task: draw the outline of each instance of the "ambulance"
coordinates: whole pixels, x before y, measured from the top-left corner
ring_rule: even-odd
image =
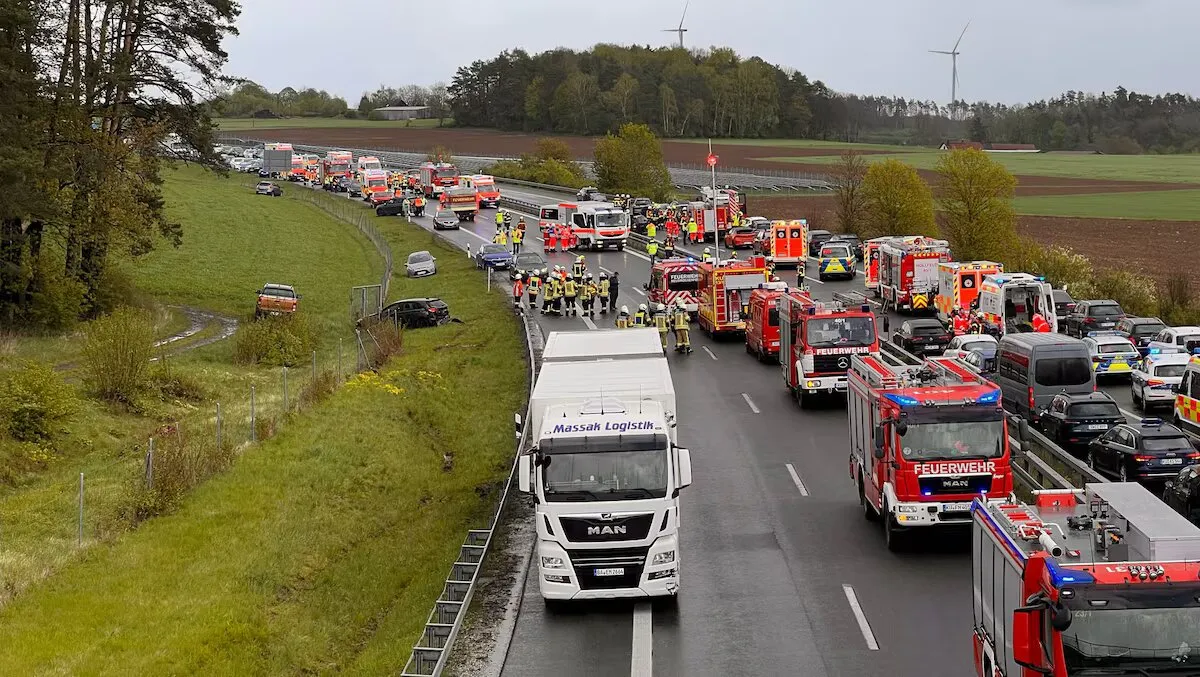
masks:
[[[934,301],[938,316],[944,323],[949,321],[952,314],[957,310],[969,311],[973,303],[978,296],[980,286],[986,276],[1003,273],[1003,264],[983,260],[972,262],[944,262],[939,264],[938,275],[938,291]]]
[[[362,156],[357,159],[355,173],[359,183],[365,183],[366,172],[383,169],[380,160],[374,156]]]
[[[780,350],[780,314],[777,300],[789,291],[785,282],[766,282],[751,292],[749,304],[749,316],[746,321],[745,340],[747,353],[757,356],[760,361],[777,361]]]
[[[787,221],[779,220],[772,222],[770,228],[772,242],[771,247],[771,255],[776,266],[794,266],[798,268],[802,267],[806,264],[808,253],[808,225],[805,219]]]
[[[539,212],[539,224],[543,231],[548,227],[563,226],[569,227],[572,233],[579,241],[579,248],[597,250],[605,248],[612,248],[619,251],[624,250],[630,233],[629,214],[612,203],[596,201],[582,201],[580,202],[565,202],[554,205],[544,205]]]
[[[1176,426],[1195,435],[1200,435],[1200,354],[1195,354],[1186,367],[1180,383],[1176,388],[1176,395],[1174,409],[1174,422]]]
[[[1001,273],[985,276],[980,284],[979,295],[979,308],[988,332],[998,336],[1014,332],[1032,331],[1033,316],[1040,313],[1052,328],[1058,326],[1051,284],[1042,277],[1021,273]]]
[[[743,317],[751,292],[769,281],[764,256],[755,256],[743,261],[732,260],[716,265],[712,263],[701,263],[699,267],[700,273],[699,300],[697,318],[700,327],[708,334],[715,337],[720,334],[739,333],[746,329]]]

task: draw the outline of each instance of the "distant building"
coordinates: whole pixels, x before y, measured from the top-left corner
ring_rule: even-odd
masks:
[[[959,141],[945,141],[940,147],[941,150],[959,150],[970,149],[983,150],[985,144],[973,141],[957,140]]]
[[[423,119],[431,117],[429,106],[389,106],[373,109],[370,115],[376,119],[393,120]]]
[[[283,117],[268,109],[261,109],[252,113],[252,117],[260,119],[277,119]]]
[[[1042,152],[1033,144],[1014,144],[968,141],[963,140],[957,140],[953,141],[946,141],[940,147],[941,150],[958,150],[971,148],[988,152],[1021,153],[1035,153]]]

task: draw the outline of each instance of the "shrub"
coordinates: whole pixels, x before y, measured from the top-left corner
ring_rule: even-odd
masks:
[[[336,390],[338,383],[337,374],[331,370],[325,370],[320,372],[306,383],[301,391],[299,400],[302,408],[321,402]]]
[[[1200,323],[1200,306],[1195,305],[1192,295],[1190,280],[1186,274],[1176,273],[1170,277],[1160,290],[1159,295],[1159,317],[1170,326],[1192,325]]]
[[[1094,284],[1095,290],[1095,298],[1108,298],[1119,302],[1126,313],[1142,316],[1148,316],[1156,314],[1159,308],[1155,282],[1150,277],[1126,271],[1109,271],[1097,277]]]
[[[107,401],[133,404],[137,396],[147,385],[154,340],[153,320],[146,311],[125,307],[92,321],[86,329],[86,340],[83,350],[85,380],[97,396]]]
[[[194,434],[177,426],[178,434],[156,438],[151,477],[152,481],[148,484],[144,466],[139,468],[130,481],[130,489],[124,502],[117,512],[119,519],[132,526],[152,517],[167,513],[176,509],[187,492],[231,465],[236,455],[232,446],[227,443],[218,448],[212,429],[208,429]]]
[[[133,306],[149,309],[152,305],[151,299],[142,291],[135,286],[131,278],[126,271],[114,265],[109,265],[103,271],[97,283],[92,299],[93,311],[99,313],[110,313],[123,306]]]
[[[54,331],[62,331],[72,328],[78,321],[84,311],[86,288],[84,284],[64,274],[61,267],[50,257],[44,257],[36,274],[37,278],[26,319],[29,326]]]
[[[403,346],[403,329],[393,323],[385,321],[372,321],[363,324],[362,340],[366,353],[367,369],[378,369],[392,357],[402,352]]]
[[[52,437],[56,425],[67,419],[76,411],[78,403],[75,392],[49,365],[37,362],[29,362],[6,375],[0,383],[0,424],[11,438],[20,442],[42,442]]]
[[[1014,270],[1027,270],[1031,273],[1044,276],[1057,287],[1064,287],[1070,291],[1075,298],[1084,298],[1091,292],[1094,273],[1091,263],[1087,258],[1067,248],[1056,246],[1042,247],[1026,240],[1021,248],[1024,253],[1023,261],[1005,261]]]
[[[163,356],[150,371],[150,384],[160,395],[164,399],[174,399],[200,402],[208,398],[208,391],[198,380],[172,367],[169,360]]]
[[[242,322],[234,336],[234,360],[240,364],[264,364],[276,366],[294,366],[308,359],[316,344],[316,334],[309,321],[304,315],[296,313],[291,316],[268,317],[255,321]]]

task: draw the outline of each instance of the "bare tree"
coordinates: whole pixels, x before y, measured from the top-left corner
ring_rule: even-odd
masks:
[[[867,207],[866,195],[862,188],[868,167],[867,161],[858,153],[853,150],[848,150],[842,155],[834,175],[834,192],[837,203],[836,215],[839,229],[843,232],[859,235],[865,223]]]

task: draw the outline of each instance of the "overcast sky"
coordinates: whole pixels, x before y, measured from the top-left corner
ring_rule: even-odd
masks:
[[[1200,0],[772,0],[692,0],[684,24],[686,46],[729,46],[741,54],[792,67],[843,92],[896,95],[944,102],[950,100],[950,56],[927,53],[931,49],[950,50],[967,20],[972,22],[959,48],[959,98],[1013,103],[1046,98],[1067,90],[1112,91],[1118,85],[1149,93],[1172,91],[1200,94],[1196,66],[1200,52]],[[557,47],[585,48],[597,42],[660,46],[678,39],[662,29],[678,25],[684,2],[673,0],[504,0],[413,4],[376,0],[285,0],[244,0],[239,36],[228,41],[228,74],[255,80],[274,92],[286,86],[310,86],[342,95],[353,108],[363,92],[377,87],[450,81],[457,67],[517,46],[533,53]]]

